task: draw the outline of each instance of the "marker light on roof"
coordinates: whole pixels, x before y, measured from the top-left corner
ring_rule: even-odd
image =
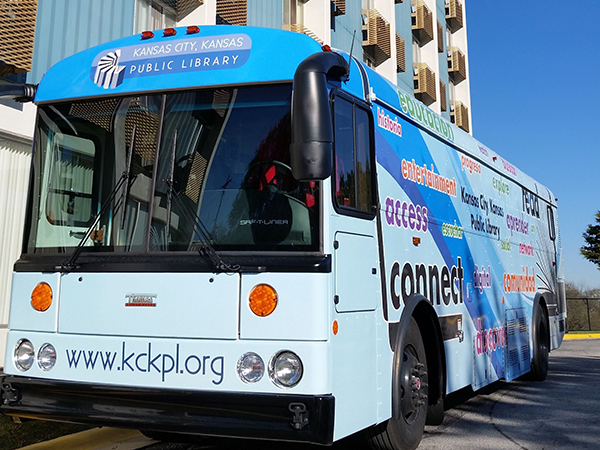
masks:
[[[186,33],[189,34],[194,34],[199,33],[200,29],[198,26],[188,26],[187,29]]]
[[[330,46],[328,45],[324,45],[321,47],[323,51],[328,52],[332,52],[332,50]]]
[[[164,29],[163,37],[167,37],[176,35],[177,32],[176,29],[172,28],[168,28]]]
[[[145,40],[150,39],[154,37],[154,33],[151,31],[144,31],[141,36],[142,40]]]

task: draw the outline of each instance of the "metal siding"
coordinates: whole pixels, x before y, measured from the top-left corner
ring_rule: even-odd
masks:
[[[265,0],[248,0],[248,26],[257,26],[271,28],[281,29],[282,25],[283,9],[281,1]]]
[[[446,86],[446,111],[441,111],[440,115],[450,121],[450,99],[448,94],[449,86],[447,52],[448,44],[446,40],[446,28],[447,26],[445,16],[445,0],[437,0],[437,13],[438,21],[442,24],[444,45],[444,51],[438,54],[439,58],[439,70],[438,77]]]
[[[28,83],[39,83],[43,75],[53,65],[66,57],[90,47],[112,40],[133,34],[134,24],[135,0],[98,0],[90,1],[68,0],[44,0],[39,2],[37,18],[32,71],[28,76]]]
[[[361,0],[346,0],[346,14],[334,17],[334,28],[331,32],[331,44],[333,48],[339,49],[349,53],[351,49],[354,31],[356,31],[356,35],[354,41],[354,46],[352,50],[353,56],[362,61],[362,24],[361,15],[362,9],[361,4]]]
[[[29,177],[31,149],[30,145],[0,138],[0,271],[0,327],[8,324],[8,315],[10,302],[11,284],[14,263],[20,256]]]
[[[411,23],[411,2],[406,1],[395,5],[395,10],[396,32],[405,40],[406,58],[406,71],[397,74],[397,82],[398,86],[407,91],[412,93],[414,89],[413,84],[413,67],[412,40],[413,42]]]

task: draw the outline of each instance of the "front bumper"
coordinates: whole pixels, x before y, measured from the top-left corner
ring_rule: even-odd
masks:
[[[333,442],[334,406],[335,400],[332,395],[313,396],[306,395],[201,392],[185,390],[146,389],[45,380],[14,376],[1,377],[2,397],[1,413],[13,416],[128,428],[227,437],[239,437],[304,442],[329,445]]]

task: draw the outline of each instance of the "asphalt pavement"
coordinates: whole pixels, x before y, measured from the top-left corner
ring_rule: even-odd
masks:
[[[600,382],[600,339],[566,339],[560,348],[550,354],[550,368],[547,380],[543,382],[514,381],[510,383],[498,382],[479,391],[475,395],[469,388],[450,395],[446,404],[445,421],[439,426],[427,426],[419,450],[445,450],[458,448],[466,450],[496,449],[501,450],[600,449]],[[57,450],[62,449],[85,450],[217,450],[226,449],[265,450],[284,449],[293,450],[310,449],[315,450],[323,447],[271,442],[251,442],[235,440],[228,442],[209,440],[196,444],[170,444],[154,441],[135,431],[104,428],[88,431],[23,448],[22,450]],[[334,444],[333,450],[360,450],[369,448],[352,437]]]

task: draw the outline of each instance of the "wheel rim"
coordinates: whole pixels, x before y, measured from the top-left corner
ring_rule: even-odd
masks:
[[[409,344],[404,348],[401,375],[400,393],[401,399],[401,416],[409,425],[414,423],[419,418],[419,414],[425,404],[427,397],[427,392],[426,373],[424,365],[420,362],[415,348]]]

